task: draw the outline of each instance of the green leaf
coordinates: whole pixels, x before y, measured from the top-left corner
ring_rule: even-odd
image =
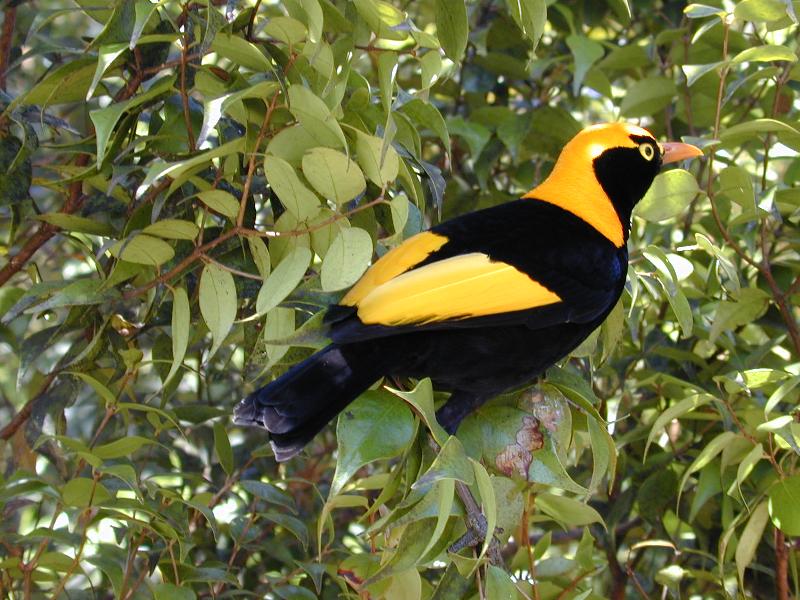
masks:
[[[680,503],[680,497],[691,474],[703,468],[707,465],[730,443],[737,437],[736,433],[729,431],[724,431],[716,436],[709,442],[705,446],[687,469],[685,470],[678,488],[678,500]]]
[[[605,422],[600,415],[594,405],[599,404],[599,400],[593,391],[591,386],[584,378],[572,371],[565,368],[554,367],[548,370],[547,375],[546,383],[554,388],[585,411],[592,417],[600,423],[605,424]]]
[[[186,220],[168,219],[163,219],[148,226],[143,229],[143,233],[162,238],[170,239],[189,240],[194,240],[197,236],[199,232],[199,227],[194,223]]]
[[[173,360],[168,373],[164,381],[165,386],[171,380],[181,367],[188,345],[190,334],[190,306],[188,296],[186,290],[182,287],[172,288],[173,300],[171,319],[172,351]]]
[[[656,269],[655,275],[657,280],[662,287],[666,298],[676,317],[680,326],[682,334],[687,337],[691,335],[693,328],[693,315],[687,299],[679,285],[679,281],[676,272],[669,259],[661,248],[652,245],[642,252],[645,257]]]
[[[348,219],[328,208],[322,208],[316,217],[309,222],[309,226],[312,231],[310,235],[312,249],[320,258],[324,258],[327,253],[330,246],[340,231],[351,226]]]
[[[357,281],[366,270],[369,265],[373,252],[372,238],[365,230],[354,227],[342,229],[333,241],[323,259],[321,271],[321,286],[324,291],[336,291],[349,287]]]
[[[592,523],[599,523],[605,526],[601,515],[593,508],[568,496],[556,495],[546,492],[542,492],[536,495],[536,506],[559,523],[573,527],[578,527],[588,525]]]
[[[489,565],[487,569],[486,577],[486,598],[491,599],[513,599],[518,597],[516,587],[514,583],[507,572],[497,566]]]
[[[587,424],[590,437],[592,451],[593,463],[591,482],[589,487],[593,491],[597,489],[603,477],[607,475],[607,479],[609,487],[613,486],[617,462],[617,449],[613,439],[606,428],[595,419],[587,419]]]
[[[255,480],[244,480],[240,482],[244,489],[255,496],[270,503],[285,507],[294,513],[298,513],[296,503],[291,495],[271,484]]]
[[[152,440],[139,436],[127,436],[127,437],[108,443],[96,447],[92,449],[92,453],[102,459],[112,459],[131,455],[142,446],[156,443]]]
[[[271,68],[270,62],[256,45],[246,40],[241,36],[220,32],[215,37],[211,46],[211,50],[241,66],[258,73],[270,72]]]
[[[298,246],[289,252],[271,273],[262,286],[258,294],[256,302],[256,312],[262,315],[281,303],[297,286],[304,276],[312,257],[311,251],[307,247]]]
[[[734,10],[734,15],[737,19],[755,22],[768,22],[777,20],[787,16],[787,3],[780,0],[743,0],[738,2]]]
[[[105,158],[105,154],[114,129],[119,120],[124,113],[132,110],[156,98],[173,90],[174,77],[168,76],[161,79],[150,87],[147,91],[126,101],[113,103],[103,108],[92,110],[89,114],[95,129],[97,144],[97,158],[96,163],[99,170]]]
[[[35,218],[68,231],[106,237],[113,237],[115,233],[113,227],[104,223],[95,220],[64,213],[44,213],[46,214],[36,215]]]
[[[180,586],[170,583],[161,583],[153,586],[153,592],[154,600],[196,600],[196,595],[192,588],[185,586]]]
[[[713,63],[693,65],[693,64],[682,65],[681,67],[687,80],[687,85],[690,87],[694,85],[700,78],[708,73],[717,69],[726,63],[723,61],[713,62]]]
[[[117,43],[108,45],[101,46],[98,51],[97,67],[90,85],[86,93],[85,100],[90,100],[98,84],[109,67],[120,55],[128,49],[129,43]]]
[[[223,157],[235,157],[243,149],[246,137],[242,136],[221,145],[199,153],[190,158],[173,163],[168,163],[158,160],[153,163],[148,170],[142,185],[138,189],[137,194],[141,195],[145,189],[158,179],[167,176],[172,177],[173,181],[170,187],[170,193],[185,182],[187,172],[209,163],[213,160]]]
[[[264,171],[270,185],[277,195],[284,207],[299,221],[303,221],[316,215],[320,207],[319,201],[315,194],[308,189],[300,180],[293,167],[287,162],[275,156],[267,155],[264,161]]]
[[[696,394],[684,399],[670,407],[659,415],[653,423],[649,433],[645,447],[644,458],[646,459],[649,448],[656,438],[663,434],[667,425],[668,425],[674,420],[707,404],[713,400],[713,396],[706,394]]]
[[[764,407],[764,415],[767,419],[772,410],[791,392],[800,384],[800,374],[789,379],[783,383],[776,389],[768,399]]]
[[[449,436],[441,426],[436,419],[434,406],[433,389],[431,381],[428,377],[419,381],[419,382],[413,390],[407,391],[394,389],[389,387],[385,388],[390,392],[400,397],[410,404],[421,418],[431,433],[435,441],[441,445],[445,444]]]
[[[97,395],[102,398],[108,408],[109,407],[115,405],[117,400],[115,395],[109,390],[107,386],[103,384],[95,378],[85,373],[75,372],[67,372],[76,377],[89,384]]]
[[[279,84],[273,81],[262,81],[245,88],[219,97],[206,100],[204,104],[203,121],[197,140],[197,145],[203,145],[214,127],[216,127],[224,113],[232,113],[236,116],[245,112],[245,107],[242,101],[246,99],[259,99],[266,103],[281,89]]]
[[[149,0],[136,0],[135,5],[135,19],[128,43],[129,50],[133,50],[142,40],[142,34],[151,17],[156,11],[159,5],[151,3]]]
[[[731,63],[736,64],[744,62],[764,62],[781,61],[796,62],[798,59],[796,53],[786,46],[778,45],[764,45],[745,49],[737,54],[733,59]]]
[[[475,159],[479,157],[483,149],[491,138],[492,134],[489,129],[478,123],[465,121],[462,117],[450,117],[447,121],[447,127],[451,135],[461,137],[468,144],[471,156]]]
[[[484,466],[479,462],[469,458],[472,467],[476,483],[480,494],[481,510],[486,519],[487,527],[487,534],[484,540],[479,558],[482,559],[485,555],[492,541],[496,526],[497,518],[497,506],[494,491],[491,480]]]
[[[701,191],[694,176],[686,170],[680,169],[672,169],[656,176],[655,180],[643,198],[636,207],[635,211],[637,215],[649,221],[658,222],[676,216],[682,212]]]
[[[414,421],[411,411],[403,401],[388,392],[380,390],[376,391],[370,390],[364,393],[339,415],[337,427],[338,454],[336,466],[328,498],[332,498],[337,495],[352,476],[360,467],[373,461],[391,458],[398,455],[411,443],[415,430]]]
[[[506,4],[509,12],[525,37],[532,43],[533,49],[535,49],[544,32],[545,26],[547,19],[547,4],[546,0],[507,0]]]
[[[453,479],[471,485],[475,483],[473,470],[463,446],[458,438],[451,435],[442,447],[433,462],[424,474],[412,485],[412,489],[424,491],[433,483],[444,479]]]
[[[431,87],[438,79],[442,69],[442,60],[439,52],[435,50],[424,53],[419,59],[421,75],[421,82],[423,90]]]
[[[158,266],[170,260],[174,257],[174,251],[171,245],[161,239],[144,234],[137,234],[130,238],[116,243],[109,248],[111,255],[128,262],[152,266]]]
[[[287,344],[279,344],[267,342],[273,340],[290,339],[295,330],[295,310],[291,308],[277,306],[268,312],[264,326],[263,337],[265,343],[264,347],[268,360],[268,366],[276,364],[287,353],[291,346]]]
[[[225,427],[222,422],[216,422],[213,427],[214,437],[214,445],[220,464],[227,475],[231,475],[234,468],[233,457],[233,453],[228,435]]]
[[[309,89],[301,85],[292,85],[288,92],[290,110],[309,134],[317,141],[316,145],[347,148],[346,140],[340,126],[323,100],[317,96]]]
[[[464,0],[435,0],[435,20],[438,38],[446,56],[456,63],[461,62],[468,39],[469,29],[466,7]]]
[[[208,263],[204,268],[200,279],[199,292],[199,305],[201,314],[212,336],[213,344],[207,356],[207,360],[215,354],[225,339],[235,320],[237,311],[237,299],[236,288],[233,277],[230,272],[213,263]]]
[[[602,45],[584,36],[572,34],[566,38],[567,45],[572,53],[574,58],[574,73],[572,85],[573,94],[577,96],[585,77],[592,65],[602,58],[604,53],[604,49]]]
[[[48,73],[26,93],[17,98],[11,106],[24,105],[53,105],[77,102],[84,102],[96,70],[97,60],[89,55],[78,59],[68,61]]]
[[[356,148],[357,159],[365,175],[378,186],[383,188],[396,179],[399,171],[399,156],[393,147],[387,146],[385,153],[382,157],[383,139],[366,134],[359,131],[357,135]]]
[[[625,91],[620,108],[622,114],[629,117],[647,116],[655,113],[667,106],[677,96],[677,89],[673,80],[665,77],[653,76],[636,82]]]
[[[394,93],[395,81],[397,70],[398,55],[393,52],[380,52],[377,61],[377,66],[379,86],[381,101],[384,111],[391,118],[390,112]],[[387,131],[390,129],[391,120],[387,125]]]
[[[718,306],[709,333],[709,341],[714,342],[724,331],[731,330],[754,321],[766,312],[769,302],[769,297],[767,293],[757,288],[742,288],[734,301],[721,301]]]
[[[263,30],[265,34],[274,38],[284,43],[291,48],[293,46],[306,39],[306,27],[299,21],[290,17],[280,16],[270,18]]]
[[[408,116],[418,127],[418,129],[423,130],[428,129],[439,137],[443,143],[445,153],[450,154],[450,137],[447,124],[441,113],[433,104],[425,102],[417,98],[404,104],[400,109],[401,113]]]
[[[255,264],[260,276],[264,279],[268,277],[271,271],[271,264],[269,252],[266,244],[259,236],[248,236],[246,237],[253,261]]]
[[[789,536],[800,536],[800,512],[798,508],[800,504],[800,475],[796,474],[776,482],[769,490],[768,496],[769,514],[775,526]]]
[[[107,501],[111,498],[111,494],[101,483],[85,477],[76,477],[68,481],[64,486],[61,491],[62,502],[67,506],[78,507],[83,508],[100,504]]]
[[[703,18],[715,15],[721,17],[725,15],[725,11],[717,7],[700,4],[689,4],[684,9],[684,13],[688,18],[693,19]]]
[[[298,123],[298,124],[283,129],[275,134],[270,140],[267,146],[267,154],[280,157],[294,166],[300,166],[302,158],[307,151],[319,145],[314,136],[308,132],[304,126]]]
[[[233,221],[237,218],[240,204],[238,200],[233,195],[226,191],[214,189],[200,192],[197,196],[208,208],[222,215],[227,217]]]
[[[405,21],[405,14],[390,3],[383,0],[353,0],[353,4],[355,5],[358,12],[378,38],[382,38],[390,40],[403,40],[407,38],[406,32],[394,29],[399,25]]]
[[[445,479],[440,481],[436,484],[437,488],[436,493],[438,496],[436,525],[430,536],[429,542],[420,556],[426,556],[434,547],[443,533],[448,522],[451,512],[454,498],[455,480],[449,479]]]
[[[764,118],[759,118],[732,126],[720,132],[720,141],[725,144],[737,145],[749,138],[754,138],[761,134],[774,133],[778,134],[782,133],[794,136],[800,136],[800,131],[790,125],[774,119]]]
[[[302,159],[302,167],[304,175],[318,193],[327,199],[334,200],[338,206],[353,199],[366,190],[366,183],[363,173],[357,164],[341,152],[328,148],[318,147],[312,149],[305,153]]]
[[[746,505],[745,497],[741,489],[741,485],[753,470],[756,464],[765,457],[763,445],[759,443],[753,447],[747,455],[742,459],[737,468],[736,482],[729,487],[727,494],[733,495],[734,484],[739,492],[740,496]]]
[[[748,521],[739,538],[735,553],[735,561],[740,582],[743,586],[744,580],[744,573],[745,569],[754,559],[759,546],[767,523],[769,518],[768,509],[766,501],[762,501],[752,512]]]
[[[401,238],[403,233],[404,228],[408,220],[410,209],[410,203],[407,197],[403,192],[392,198],[389,204],[391,213],[393,229],[394,229],[396,237]]]
[[[419,564],[424,557],[423,553],[427,545],[428,537],[433,526],[432,519],[424,519],[410,523],[403,531],[396,550],[386,564],[375,574],[365,580],[364,584],[368,586],[389,576],[403,573]]]
[[[724,168],[718,175],[719,183],[719,194],[725,196],[741,207],[744,214],[756,215],[756,196],[751,177],[747,170],[741,167],[734,166]]]
[[[306,24],[308,25],[309,39],[315,43],[321,41],[324,23],[324,16],[322,8],[317,0],[301,0],[301,4],[306,15]]]

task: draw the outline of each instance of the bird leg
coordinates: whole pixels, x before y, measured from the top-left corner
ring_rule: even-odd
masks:
[[[448,548],[449,552],[456,553],[464,548],[476,546],[486,540],[488,523],[469,487],[461,481],[455,481],[455,490],[464,507],[466,515],[465,520],[466,532]],[[496,528],[489,545],[487,552],[490,563],[496,566],[502,566],[503,562],[499,543],[494,533],[502,533],[502,529]],[[428,435],[428,441],[433,450],[438,453],[441,449],[432,436]]]
[[[455,390],[445,404],[436,413],[436,419],[449,435],[454,435],[461,421],[479,407],[485,402],[485,398],[466,391]]]
[[[456,481],[455,485],[457,494],[465,508],[466,514],[465,523],[467,530],[463,536],[457,540],[448,548],[449,552],[455,553],[466,547],[473,547],[483,543],[487,535],[487,522],[468,486],[462,482]],[[503,566],[503,561],[498,540],[494,533],[501,533],[503,529],[497,528],[492,536],[487,553],[490,563],[496,566]]]

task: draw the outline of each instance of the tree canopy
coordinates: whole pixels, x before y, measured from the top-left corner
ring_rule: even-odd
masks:
[[[780,598],[800,595],[798,556],[800,533],[800,329],[800,161],[798,3],[787,0],[707,0],[707,4],[629,0],[205,0],[5,0],[0,38],[0,399],[0,597],[183,599],[250,595],[273,598]],[[533,388],[494,399],[448,437],[434,421],[434,408],[446,396],[426,381],[384,381],[358,399],[298,457],[278,466],[262,431],[232,426],[231,410],[239,399],[325,344],[322,315],[381,253],[440,220],[519,197],[546,176],[564,143],[587,124],[619,120],[641,123],[662,140],[684,140],[704,148],[704,159],[661,174],[633,215],[627,290],[604,326]],[[469,540],[466,523],[480,511],[493,537]]]

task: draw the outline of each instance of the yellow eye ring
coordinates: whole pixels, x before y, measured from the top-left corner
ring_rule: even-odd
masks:
[[[642,156],[648,161],[652,161],[655,156],[655,149],[653,145],[649,143],[646,143],[639,145],[639,150]]]

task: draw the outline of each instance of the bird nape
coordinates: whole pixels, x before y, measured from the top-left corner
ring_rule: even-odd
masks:
[[[378,259],[337,305],[330,307],[325,317],[332,343],[241,401],[234,410],[235,423],[265,427],[278,461],[285,461],[299,452],[329,421],[382,376],[430,377],[438,389],[452,392],[446,403],[437,412],[437,420],[450,433],[454,433],[463,418],[493,396],[527,383],[579,345],[607,316],[622,294],[628,266],[627,241],[632,210],[646,192],[663,164],[699,156],[702,151],[686,143],[659,143],[645,128],[621,123],[595,125],[578,133],[563,149],[548,179],[518,200],[459,216],[410,238]]]

